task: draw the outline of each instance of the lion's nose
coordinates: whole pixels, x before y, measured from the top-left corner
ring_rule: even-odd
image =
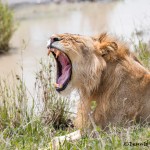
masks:
[[[51,43],[58,41],[62,40],[61,39],[61,38],[54,34],[55,35],[53,35],[50,37]]]
[[[51,39],[47,42],[47,48],[50,48],[52,44],[53,43],[61,40],[61,38],[56,36],[57,35],[53,35],[49,38]]]
[[[58,41],[60,41],[62,39],[58,37],[51,37],[50,40],[51,38],[51,43]]]

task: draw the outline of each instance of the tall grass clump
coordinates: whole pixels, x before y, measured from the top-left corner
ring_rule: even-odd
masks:
[[[134,44],[135,52],[137,53],[138,57],[143,64],[143,65],[149,69],[150,69],[150,45],[142,40],[140,38],[138,41],[138,44]]]
[[[36,86],[38,86],[37,89],[39,90],[38,93],[42,93],[42,95],[40,97],[42,96],[43,104],[44,104],[42,114],[42,121],[46,124],[52,125],[55,129],[63,129],[67,127],[70,122],[70,119],[68,119],[70,114],[69,113],[69,100],[66,98],[60,96],[56,91],[53,84],[54,84],[54,81],[52,79],[52,75],[54,75],[53,66],[52,68],[52,63],[54,64],[54,62],[51,62],[49,60],[46,62],[45,62],[41,60],[40,63],[40,69],[38,73],[36,75]]]
[[[130,39],[133,47],[134,52],[135,52],[138,58],[144,66],[145,67],[149,69],[150,69],[150,43],[148,39],[148,41],[144,40],[143,33],[144,35],[144,31],[141,29],[139,32],[135,27],[135,30],[132,35],[132,39]]]
[[[44,147],[49,147],[49,143],[53,137],[64,132],[67,132],[69,124],[72,123],[68,119],[70,115],[69,113],[69,101],[66,99],[59,96],[55,91],[52,85],[52,80],[51,76],[52,72],[51,69],[52,67],[50,63],[48,62],[41,61],[40,66],[40,70],[36,72],[35,96],[33,96],[27,88],[22,77],[18,76],[12,76],[13,80],[4,79],[0,79],[0,138],[0,150],[17,149],[26,149],[24,150],[38,149]],[[37,104],[38,101],[41,101],[42,103]]]
[[[32,108],[29,112],[28,105],[28,99],[27,90],[25,85],[22,81],[18,75],[15,77],[16,76],[11,77],[13,78],[13,80],[5,79],[0,79],[0,126],[0,149],[4,149],[3,148],[7,149],[11,148],[13,149],[18,148],[18,145],[23,142],[24,138],[23,139],[24,134],[30,134],[34,131],[31,130],[34,128],[34,125],[32,129],[33,119],[33,110]]]
[[[4,52],[9,50],[9,42],[14,31],[14,20],[12,11],[8,8],[8,6],[3,4],[1,1],[1,0],[0,1],[0,52]]]
[[[0,130],[3,130],[9,127],[11,127],[15,128],[19,126],[22,122],[26,122],[28,119],[29,115],[27,111],[27,103],[28,99],[25,86],[20,80],[21,79],[17,78],[16,83],[9,83],[9,81],[4,79],[0,79],[0,116]]]

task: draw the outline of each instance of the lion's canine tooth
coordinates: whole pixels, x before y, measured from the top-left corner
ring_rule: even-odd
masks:
[[[48,56],[51,52],[55,52],[55,49],[53,48],[48,48]]]
[[[49,56],[51,52],[51,50],[49,48],[48,51],[47,55]]]
[[[56,53],[56,58],[60,55],[60,51],[57,50]]]
[[[54,83],[54,86],[57,88],[62,88],[62,85],[60,84]]]

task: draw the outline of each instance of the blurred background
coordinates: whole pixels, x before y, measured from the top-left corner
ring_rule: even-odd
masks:
[[[8,4],[8,7],[13,11],[14,15],[15,32],[13,34],[9,43],[9,51],[6,53],[0,53],[0,76],[9,78],[14,71],[18,75],[23,70],[23,74],[25,82],[29,89],[33,90],[32,89],[35,82],[35,73],[38,67],[38,64],[41,58],[47,59],[47,54],[46,43],[50,36],[55,33],[71,33],[87,35],[97,35],[102,32],[106,32],[111,33],[127,40],[131,45],[132,50],[132,42],[137,42],[139,38],[144,39],[148,44],[150,39],[150,0],[2,0],[2,4]]]

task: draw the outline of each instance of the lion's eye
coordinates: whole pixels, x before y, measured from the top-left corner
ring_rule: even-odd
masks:
[[[84,42],[77,40],[75,40],[75,42],[80,43],[80,44]]]

